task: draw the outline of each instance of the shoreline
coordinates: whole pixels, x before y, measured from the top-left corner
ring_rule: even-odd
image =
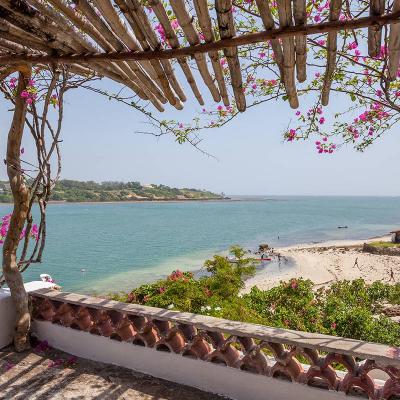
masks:
[[[214,201],[219,202],[227,202],[242,201],[240,200],[236,200],[228,198],[224,198],[220,199],[216,198],[206,198],[204,199],[168,199],[162,200],[164,199],[156,200],[158,199],[150,200],[152,199],[136,200],[128,200],[106,201],[79,201],[53,200],[49,201],[47,204],[57,205],[58,204],[69,204],[67,205],[74,204],[113,204],[136,203],[161,203],[192,202],[196,201],[201,202],[210,202]],[[8,203],[4,202],[0,202],[0,206],[12,206],[13,204],[12,202]]]
[[[294,244],[283,246],[276,247],[274,248],[277,252],[304,249],[322,248],[322,249],[347,247],[348,248],[356,248],[361,246],[365,243],[369,243],[380,240],[385,241],[390,241],[391,239],[390,233],[384,235],[372,236],[372,237],[360,239],[340,239],[330,240],[319,242],[310,242]]]
[[[258,270],[255,276],[247,281],[243,293],[248,292],[254,285],[263,291],[278,285],[280,281],[287,281],[293,278],[300,278],[309,279],[314,282],[316,288],[328,285],[340,280],[353,280],[361,277],[368,283],[380,280],[387,283],[394,283],[400,281],[400,257],[367,253],[362,252],[362,244],[379,240],[390,241],[390,236],[384,235],[367,239],[351,240],[335,240],[318,243],[298,244],[284,247],[274,248],[275,262],[268,264],[263,268]]]

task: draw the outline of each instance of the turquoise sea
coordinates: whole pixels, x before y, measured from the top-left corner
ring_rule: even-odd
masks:
[[[25,281],[38,279],[40,273],[49,273],[67,291],[103,293],[130,289],[144,282],[152,281],[169,273],[174,269],[189,270],[199,270],[204,260],[216,253],[224,252],[233,244],[239,244],[248,248],[256,248],[259,243],[268,243],[274,246],[345,239],[363,239],[388,233],[392,229],[400,227],[400,197],[287,197],[283,196],[269,197],[239,197],[232,201],[143,203],[49,204],[47,213],[48,227],[48,237],[43,264],[33,265],[24,275]],[[1,216],[12,209],[9,205],[0,205]],[[347,224],[348,229],[337,229]]]

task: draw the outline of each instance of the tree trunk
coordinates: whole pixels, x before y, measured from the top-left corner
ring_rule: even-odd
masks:
[[[14,343],[16,351],[23,351],[29,348],[30,344],[28,336],[30,325],[30,316],[28,304],[28,297],[23,284],[22,276],[18,268],[17,259],[17,250],[23,228],[26,221],[29,204],[30,192],[26,185],[21,171],[20,156],[21,141],[22,139],[27,108],[26,102],[21,96],[21,92],[26,89],[26,84],[25,80],[29,75],[20,72],[15,102],[15,109],[11,127],[8,136],[6,161],[7,163],[7,171],[14,201],[14,206],[8,232],[3,245],[3,271],[6,282],[10,289],[12,299],[16,309],[16,317],[14,339]]]

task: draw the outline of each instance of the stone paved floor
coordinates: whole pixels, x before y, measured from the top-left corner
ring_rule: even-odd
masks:
[[[82,400],[86,399],[103,400],[125,399],[136,400],[222,400],[222,397],[206,393],[196,389],[176,384],[135,372],[127,369],[81,359],[76,359],[65,353],[48,348],[44,345],[39,345],[31,351],[20,354],[15,353],[11,347],[0,350],[0,399],[36,400],[55,399],[53,400],[67,399]]]

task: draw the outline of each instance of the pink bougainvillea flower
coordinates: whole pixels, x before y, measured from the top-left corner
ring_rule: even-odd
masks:
[[[4,365],[4,369],[7,371],[8,371],[15,367],[15,365],[11,362],[7,361]]]
[[[39,238],[39,232],[38,227],[35,223],[32,227],[31,232],[32,237],[36,239],[37,241]]]
[[[62,366],[64,363],[64,359],[59,358],[61,359],[57,359],[50,361],[50,362],[48,366],[50,368],[56,368]]]
[[[175,19],[171,21],[171,27],[174,29],[178,29],[180,26],[178,21],[176,20],[178,19]]]
[[[12,77],[9,82],[9,85],[12,90],[14,90],[16,88],[17,82],[17,78],[13,77]]]
[[[290,129],[288,133],[287,134],[287,140],[289,141],[293,141],[296,137],[296,130],[294,129]]]
[[[358,46],[359,45],[355,42],[351,42],[350,44],[349,42],[348,48],[349,50],[353,50],[357,48]]]
[[[51,348],[46,340],[45,341],[41,341],[34,347],[34,351],[37,352],[42,353],[47,351],[51,349]]]

